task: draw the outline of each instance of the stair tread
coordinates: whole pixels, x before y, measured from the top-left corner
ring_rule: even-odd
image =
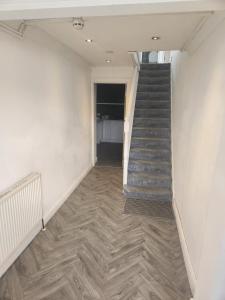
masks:
[[[139,83],[138,86],[144,86],[148,87],[149,86],[162,87],[163,86],[170,87],[170,83]]]
[[[155,90],[153,91],[137,91],[137,93],[170,93],[170,90],[166,91],[159,91]],[[138,86],[139,87],[141,84],[138,85]]]
[[[160,160],[158,161],[156,160],[152,161],[154,160],[149,160],[141,159],[131,158],[129,164],[129,165],[133,164],[144,165],[148,166],[147,165],[154,167],[153,166],[157,167],[158,166],[171,167],[171,162],[169,161],[164,161]],[[139,172],[134,170],[131,172]]]
[[[129,161],[130,164],[135,163],[141,164],[156,165],[156,166],[158,165],[171,166],[171,163],[170,162],[160,161],[158,162],[146,160],[138,159],[130,159],[130,163]]]
[[[162,166],[171,166],[170,161],[169,159],[163,160],[160,158],[149,159],[142,157],[140,159],[135,157],[136,158],[131,157],[130,163],[135,162],[133,163],[137,163],[139,162],[141,164],[147,164],[147,161],[149,165],[152,164],[153,166],[154,162],[156,166],[158,165]],[[164,165],[160,162],[168,163],[167,164],[167,165],[164,164]],[[145,161],[144,163],[142,162]]]
[[[153,74],[155,74],[153,75],[161,73],[162,74],[166,74],[170,75],[170,68],[159,69],[155,69],[147,68],[145,69],[141,68],[140,71],[140,73],[144,74],[148,73]]]
[[[167,188],[156,188],[142,187],[144,186],[140,187],[136,186],[126,185],[125,188],[128,192],[142,192],[146,193],[146,192],[158,194],[162,193],[163,194],[167,193],[171,193],[171,189]]]
[[[165,93],[163,94],[168,94],[169,93],[170,95],[170,91],[137,91],[137,93],[145,93],[154,94],[154,93],[158,94]]]
[[[137,99],[136,101],[136,105],[140,104],[140,103],[144,104],[142,103],[154,105],[155,103],[155,105],[158,104],[163,104],[167,105],[170,104],[170,100],[153,100],[149,99],[151,100],[145,99]]]
[[[129,175],[131,175],[135,177],[143,177],[141,178],[145,177],[151,179],[171,179],[171,176],[167,175],[160,175],[162,174],[156,175],[152,174],[149,172],[145,172],[141,171],[139,172],[133,171],[129,171]]]
[[[140,108],[136,107],[135,110],[144,110],[142,111],[150,110],[148,111],[157,110],[170,110],[170,108]]]
[[[167,84],[167,81],[169,85],[170,81],[170,77],[168,76],[159,76],[155,77],[143,75],[138,77],[140,78],[139,79],[138,84]]]
[[[168,77],[170,80],[170,72],[169,72],[166,70],[161,70],[158,72],[157,72],[154,70],[143,70],[145,71],[141,71],[140,74],[139,78],[152,78],[150,79],[163,78]]]
[[[161,70],[158,72],[154,70],[144,70],[140,71],[139,79],[140,78],[147,78],[145,77],[149,78],[154,79],[169,77],[167,78],[170,79],[170,72],[169,72],[166,70]]]
[[[170,121],[170,118],[166,117],[134,117],[135,120],[154,120],[155,121],[156,120],[163,121],[167,120]]]
[[[140,99],[136,101],[138,101],[138,103],[142,101],[149,103],[155,103],[155,104],[163,102],[164,103],[170,103],[170,101],[168,100],[162,100],[164,99],[160,100],[152,100],[142,99],[144,100]]]
[[[170,71],[170,67],[168,66],[163,67],[165,68],[154,67],[154,68],[151,66],[150,65],[147,69],[146,67],[149,65],[145,64],[147,65],[141,65],[140,72],[151,71],[157,72],[157,71],[161,72],[162,71]]]
[[[157,127],[143,126],[134,126],[133,129],[136,129],[147,130],[145,129],[154,130],[169,129],[171,128],[169,127]]]
[[[170,67],[171,63],[170,62],[166,63],[167,62],[161,63],[156,63],[146,62],[148,63],[143,62],[142,64],[141,62],[141,67],[145,66],[154,67],[160,67],[158,68],[163,67]]]
[[[170,142],[170,138],[168,137],[142,137],[136,136],[138,137],[134,136],[133,135],[132,139],[145,140],[152,140],[156,141],[161,140],[167,140],[168,141],[169,140]]]
[[[170,76],[169,72],[168,74],[163,74],[156,76],[152,75],[154,76],[150,76],[144,72],[143,74],[140,70],[139,76],[140,74],[139,78],[143,79],[143,78],[151,80],[153,79],[154,80],[160,79],[163,80],[161,79],[165,80],[165,79],[170,81]]]
[[[161,152],[159,151],[166,152],[170,152],[170,150],[166,149],[155,149],[141,148],[137,148],[135,147],[130,150],[133,152]]]

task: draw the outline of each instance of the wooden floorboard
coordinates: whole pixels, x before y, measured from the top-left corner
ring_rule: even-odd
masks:
[[[0,280],[0,300],[107,300],[189,300],[191,295],[181,250],[175,221],[171,214],[170,207],[166,213],[167,208],[163,208],[164,214],[160,213],[160,207],[154,208],[145,201],[143,209],[140,204],[135,203],[135,209],[132,208],[132,204],[125,204],[126,200],[122,193],[122,168],[96,167],[87,176],[47,225],[47,231],[40,233]]]

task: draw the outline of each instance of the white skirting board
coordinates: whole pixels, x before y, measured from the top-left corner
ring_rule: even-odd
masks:
[[[51,219],[58,210],[64,203],[68,198],[81,182],[87,175],[93,167],[91,163],[86,170],[84,170],[78,178],[76,178],[69,188],[64,194],[56,203],[54,207],[48,212],[44,215],[44,219],[45,225]]]
[[[182,224],[177,206],[176,207],[176,202],[173,198],[172,206],[173,204],[173,209],[175,217],[179,235],[181,246],[184,258],[186,268],[189,281],[192,293],[194,296],[194,293],[196,285],[196,278],[191,262],[187,245],[185,238],[184,232],[182,226]],[[189,300],[194,300],[193,298]]]

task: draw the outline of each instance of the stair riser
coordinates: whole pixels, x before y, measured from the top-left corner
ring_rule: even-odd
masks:
[[[128,177],[128,185],[133,186],[141,187],[156,188],[170,188],[171,184],[171,180],[169,179],[153,179],[147,178],[149,179],[139,177],[138,179],[136,176],[132,176],[131,173]]]
[[[134,117],[141,118],[150,118],[152,117],[161,118],[165,117],[166,118],[170,117],[170,110],[164,109],[137,109],[136,108]]]
[[[169,85],[146,85],[142,84],[138,86],[137,92],[165,92],[169,93],[170,90]]]
[[[133,137],[146,137],[153,138],[157,137],[164,138],[169,138],[170,136],[170,129],[160,128],[162,129],[156,128],[158,129],[133,129],[132,134]]]
[[[155,201],[163,201],[167,202],[171,201],[172,195],[171,197],[171,193],[161,195],[159,194],[153,194],[141,192],[129,192],[125,191],[124,193],[127,198],[136,199],[144,200]]]
[[[132,151],[132,148],[130,154],[130,159],[150,160],[153,161],[166,161],[166,162],[170,161],[170,152],[165,152],[163,153],[159,151],[151,152],[145,151],[147,152],[142,151],[138,152],[136,151]]]
[[[170,150],[170,141],[168,140],[162,141],[164,140],[142,140],[134,139],[134,137],[131,141],[131,148],[143,148],[156,150],[157,149],[161,149]]]
[[[152,84],[170,84],[170,77],[154,77],[156,78],[140,76],[139,75],[139,79],[138,84],[147,84],[151,85]]]
[[[144,70],[170,70],[170,63],[165,63],[161,64],[141,64],[141,71]]]
[[[165,128],[169,128],[170,126],[170,120],[165,118],[164,119],[160,119],[154,118],[153,119],[149,118],[145,119],[142,117],[140,118],[134,118],[133,125],[135,127],[150,127]]]
[[[156,101],[142,100],[138,100],[135,107],[138,109],[139,108],[156,109],[161,109],[159,108],[166,109],[170,109],[170,102],[168,101]]]
[[[148,173],[152,175],[166,175],[171,176],[171,168],[169,165],[165,164],[166,165],[156,164],[147,164],[135,162],[129,162],[128,171],[131,172],[144,172]]]
[[[170,92],[137,92],[136,100],[164,100],[169,101],[170,99]]]
[[[170,70],[141,70],[139,74],[140,77],[149,77],[153,78],[160,77],[170,77]]]

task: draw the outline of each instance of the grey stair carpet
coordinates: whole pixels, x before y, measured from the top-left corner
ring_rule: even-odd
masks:
[[[127,199],[124,208],[124,214],[147,216],[157,218],[169,219],[173,220],[174,218],[171,202],[153,201],[144,200],[140,201],[136,199]]]
[[[171,159],[171,105],[170,68],[170,64],[142,64],[140,69],[135,108],[134,116],[130,151],[128,169],[128,179],[127,184],[124,188],[124,192],[127,198],[155,201],[162,203],[170,202],[172,197]]]

